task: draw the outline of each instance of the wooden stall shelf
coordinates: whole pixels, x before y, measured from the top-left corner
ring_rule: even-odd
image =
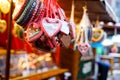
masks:
[[[59,69],[51,70],[46,72],[38,73],[31,74],[27,76],[23,76],[10,79],[11,80],[42,80],[47,79],[51,77],[55,77],[54,76],[56,77],[57,76],[60,78],[58,79],[56,80],[61,80],[60,77],[58,76],[65,74],[63,73],[68,72],[68,69],[63,69],[57,68]]]
[[[0,49],[0,56],[5,55],[7,54],[7,50],[5,49]],[[15,51],[14,50],[10,50],[11,54],[14,54]]]

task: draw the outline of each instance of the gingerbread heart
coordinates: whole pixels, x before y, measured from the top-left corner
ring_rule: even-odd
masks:
[[[62,25],[59,19],[49,18],[45,17],[47,18],[43,18],[41,22],[41,28],[45,34],[46,36],[51,37],[55,36],[60,30]]]
[[[101,40],[104,35],[104,31],[101,29],[95,29],[94,31],[93,29],[92,41],[96,42]]]
[[[82,43],[78,45],[78,49],[82,55],[86,55],[89,49],[90,45],[87,43]]]
[[[69,48],[71,40],[71,39],[70,35],[62,35],[62,37],[60,39],[63,45],[67,48]]]
[[[29,25],[27,29],[26,37],[29,43],[30,42],[37,40],[43,33],[40,29],[38,24],[37,23],[33,23]]]

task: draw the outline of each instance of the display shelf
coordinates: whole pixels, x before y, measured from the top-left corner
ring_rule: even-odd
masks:
[[[6,55],[7,54],[7,50],[5,49],[0,49],[0,55]],[[14,50],[10,50],[11,52],[12,55],[15,51]]]
[[[11,80],[22,80],[26,79],[33,80],[41,80],[46,79],[51,77],[60,75],[66,73],[64,72],[68,72],[68,69],[63,69],[57,68],[59,69],[50,70],[46,72],[38,73],[31,74],[27,76],[22,76],[10,79]]]
[[[25,51],[17,51],[12,49],[10,50],[11,54],[19,54],[28,53]],[[0,56],[5,55],[7,54],[7,50],[5,49],[0,49]]]

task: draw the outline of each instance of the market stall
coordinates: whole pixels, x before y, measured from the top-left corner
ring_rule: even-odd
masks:
[[[0,26],[0,39],[0,56],[0,65],[1,67],[0,72],[1,77],[7,80],[18,80],[27,79],[34,80],[34,79],[38,80],[47,79],[55,76],[55,79],[59,79],[63,80],[63,77],[65,80],[70,77],[73,80],[85,79],[89,79],[94,73],[95,55],[96,53],[92,49],[91,43],[92,39],[92,34],[97,31],[93,31],[93,27],[95,24],[96,19],[99,15],[99,20],[102,21],[106,22],[111,21],[115,23],[116,18],[112,19],[109,15],[109,14],[106,9],[106,5],[105,3],[98,0],[92,1],[94,0],[84,0],[86,1],[78,0],[43,0],[16,0],[14,3],[13,0],[4,0],[6,1],[0,0],[0,4],[5,4],[5,3],[10,5],[7,6],[8,12],[3,12],[5,11],[1,9],[0,15],[1,19],[0,23],[3,27]],[[69,75],[63,75],[67,72],[69,72]],[[2,6],[0,5],[0,8],[4,6],[2,5]],[[94,41],[96,41],[97,42],[98,41],[94,39]],[[96,30],[98,30],[99,31],[97,27]],[[90,66],[89,68],[86,66]],[[68,4],[67,6],[65,5]],[[94,7],[95,9],[92,8]],[[6,71],[3,70],[5,69]]]

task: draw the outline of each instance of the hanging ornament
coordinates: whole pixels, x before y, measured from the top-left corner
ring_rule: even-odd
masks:
[[[104,36],[104,32],[101,25],[99,24],[99,20],[97,18],[96,22],[95,27],[93,30],[92,41],[95,42],[101,41]]]
[[[0,33],[6,32],[5,31],[7,27],[7,24],[5,20],[0,20]]]
[[[88,18],[86,6],[84,6],[83,9],[84,12],[81,20],[79,26],[79,30],[76,36],[77,36],[74,46],[74,50],[75,49],[78,49],[82,55],[86,55],[90,47],[89,43],[88,39],[89,41],[89,37],[91,40],[92,30],[92,29],[89,18]],[[77,47],[78,48],[76,48],[76,47]]]
[[[71,40],[71,37],[68,35],[62,35],[61,40],[63,44],[66,48],[69,48]]]
[[[7,0],[0,0],[0,11],[5,14],[9,13],[10,9],[10,2]]]
[[[24,30],[21,26],[16,23],[14,25],[13,34],[19,38],[21,39],[25,38],[23,37],[24,31]]]
[[[90,46],[87,40],[87,35],[84,31],[84,29],[81,33],[80,43],[79,41],[78,45],[78,49],[83,56],[86,55],[86,54],[88,51],[90,47]],[[84,40],[83,38],[84,36]],[[83,36],[83,34],[84,34],[84,35]]]
[[[38,1],[39,0],[29,0],[25,8],[20,16],[16,21],[16,23],[22,26],[28,25],[27,24],[29,21],[34,11],[34,10],[38,4],[37,5]]]

